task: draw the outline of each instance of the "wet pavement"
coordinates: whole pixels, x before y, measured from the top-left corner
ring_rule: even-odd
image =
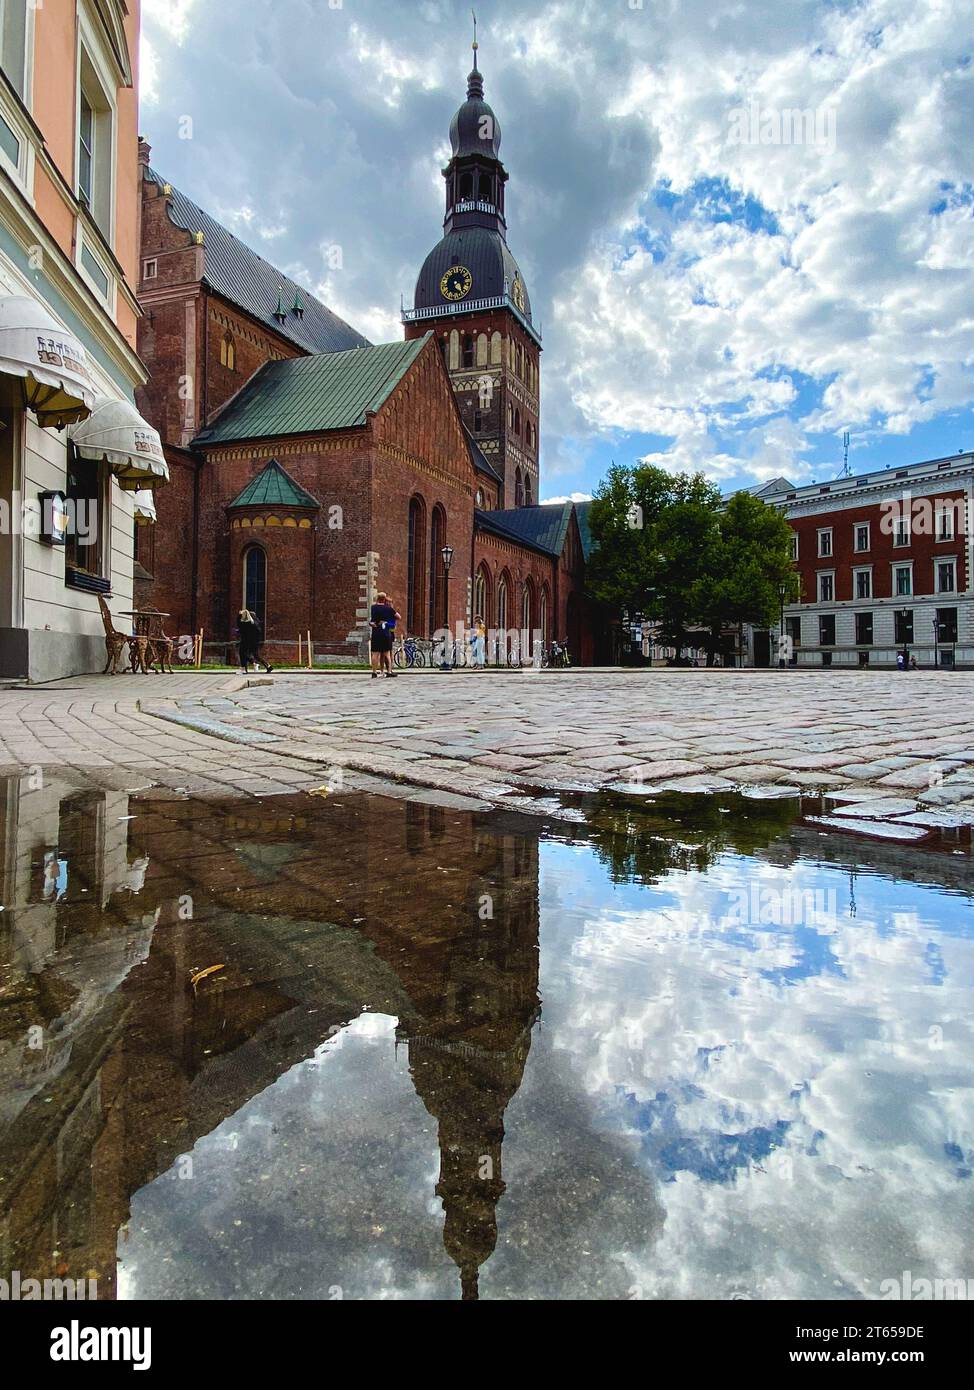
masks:
[[[194,799],[157,787],[145,794],[37,774],[0,781],[4,853],[0,953],[0,1276],[97,1278],[100,1298],[454,1298],[747,1299],[881,1297],[884,1281],[973,1275],[974,1034],[969,1005],[974,966],[970,827],[920,824],[918,841],[877,840],[830,824],[841,806],[796,797],[564,795],[526,815],[362,794]]]

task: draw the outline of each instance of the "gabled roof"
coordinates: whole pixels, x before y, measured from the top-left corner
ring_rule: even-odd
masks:
[[[754,484],[744,490],[756,497],[762,497],[795,490],[795,484],[783,477],[779,477],[763,483]]]
[[[170,185],[171,191],[167,196],[169,220],[176,226],[194,234],[203,233],[204,265],[203,277],[213,290],[276,333],[290,340],[307,352],[328,353],[369,345],[368,341],[306,290],[274,267],[179,191]],[[149,179],[161,186],[167,181],[151,168],[146,171]],[[283,324],[273,316],[280,302],[286,313]],[[295,304],[303,305],[303,314],[294,313]]]
[[[553,556],[561,556],[574,505],[572,501],[561,503],[523,507],[507,510],[475,511],[475,525],[505,538]]]
[[[467,427],[464,424],[464,430],[467,437],[470,456],[475,469],[486,475],[499,484],[503,485],[503,479],[501,475],[487,457]]]
[[[271,459],[263,470],[228,504],[230,509],[252,506],[278,505],[312,509],[320,509],[320,503],[294,480],[276,459]]]
[[[429,333],[421,339],[266,363],[226,404],[192,443],[202,448],[230,441],[312,433],[363,426],[368,413],[377,411],[416,360],[429,339]]]

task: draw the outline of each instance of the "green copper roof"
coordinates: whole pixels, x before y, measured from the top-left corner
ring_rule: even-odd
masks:
[[[272,459],[258,475],[228,504],[230,509],[241,507],[276,505],[320,509],[320,503],[290,476],[276,459]]]
[[[377,411],[405,375],[427,343],[428,335],[421,339],[266,363],[198,435],[193,445],[203,448],[226,442],[351,428],[365,424],[367,413]]]

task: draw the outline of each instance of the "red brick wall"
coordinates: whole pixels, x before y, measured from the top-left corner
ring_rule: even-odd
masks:
[[[835,602],[854,600],[853,569],[872,565],[874,598],[893,597],[893,564],[913,561],[913,583],[915,596],[935,593],[935,562],[937,556],[956,556],[958,589],[966,588],[965,549],[963,536],[947,541],[938,541],[934,529],[938,502],[963,502],[964,493],[956,489],[946,489],[934,498],[917,494],[911,498],[916,517],[931,518],[929,529],[921,531],[915,523],[909,545],[896,546],[889,522],[890,511],[879,503],[790,517],[789,522],[799,538],[798,568],[802,579],[802,602],[817,603],[817,572],[835,570]],[[855,525],[870,523],[869,551],[854,551]],[[818,556],[818,531],[830,527],[832,531],[832,556],[828,558]],[[919,510],[928,501],[932,507]]]
[[[152,581],[138,580],[135,587],[135,601],[138,606],[153,606],[170,615],[165,624],[168,635],[179,636],[194,632],[192,593],[193,563],[193,522],[195,477],[198,466],[194,456],[183,450],[166,445],[164,449],[169,469],[170,481],[153,492],[158,519],[152,528],[151,565]]]

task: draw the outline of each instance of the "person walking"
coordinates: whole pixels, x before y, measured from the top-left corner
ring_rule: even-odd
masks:
[[[370,645],[372,672],[372,679],[377,679],[381,673],[388,678],[394,678],[391,657],[395,624],[399,621],[401,616],[389,602],[387,594],[383,591],[378,593],[376,602],[371,606],[370,625],[371,632]]]
[[[250,610],[241,609],[238,616],[238,628],[237,632],[241,670],[243,674],[247,674],[248,666],[252,663],[257,667],[263,664],[266,672],[270,672],[274,669],[265,662],[261,663],[259,652],[262,641],[261,625],[257,617]]]

